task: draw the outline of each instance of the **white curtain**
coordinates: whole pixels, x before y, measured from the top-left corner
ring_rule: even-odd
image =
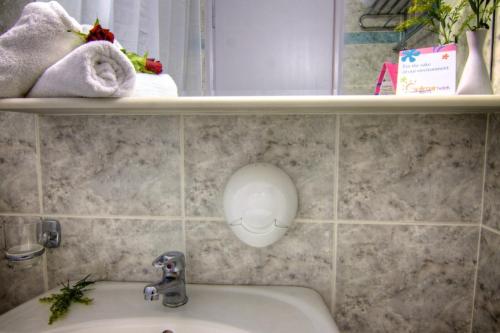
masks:
[[[149,56],[160,60],[164,67],[164,73],[171,75],[177,84],[180,95],[189,96],[197,96],[202,95],[202,54],[201,31],[201,15],[200,0],[57,0],[69,13],[82,24],[92,24],[98,17],[103,28],[109,28],[124,48],[142,55],[147,51]]]

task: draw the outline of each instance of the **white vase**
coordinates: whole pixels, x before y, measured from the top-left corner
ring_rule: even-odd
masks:
[[[486,29],[479,29],[475,31],[467,31],[466,33],[469,52],[468,56],[460,81],[457,91],[457,94],[463,95],[474,94],[493,94],[492,86],[486,65],[484,59],[482,51],[487,31]]]

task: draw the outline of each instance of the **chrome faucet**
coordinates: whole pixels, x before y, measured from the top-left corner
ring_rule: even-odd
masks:
[[[169,307],[177,307],[186,304],[188,300],[186,293],[185,272],[185,257],[183,253],[178,251],[170,251],[161,255],[153,261],[152,265],[157,268],[162,268],[163,272],[163,276],[160,282],[145,286],[144,291],[144,298],[148,301],[158,300],[160,294],[163,294],[163,305]]]

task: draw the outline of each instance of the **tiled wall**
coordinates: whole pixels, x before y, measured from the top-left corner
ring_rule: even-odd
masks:
[[[494,332],[500,330],[500,221],[500,115],[492,114],[488,115],[343,115],[237,116],[39,116],[0,112],[0,228],[45,216],[58,218],[63,227],[63,242],[60,248],[47,251],[46,263],[27,270],[11,271],[0,261],[0,311],[4,311],[67,279],[75,279],[89,273],[100,279],[123,281],[154,281],[160,273],[151,268],[151,260],[163,251],[175,249],[186,251],[188,263],[187,279],[192,283],[294,285],[310,287],[319,292],[330,307],[342,332],[469,332],[474,311],[474,332]],[[290,175],[298,188],[300,203],[297,221],[282,240],[267,248],[257,249],[246,246],[235,237],[224,222],[221,207],[224,184],[235,170],[256,160],[276,164]],[[478,249],[482,255],[477,265]]]
[[[485,173],[484,203],[482,227],[481,232],[480,251],[476,286],[473,333],[494,332],[500,332],[500,114],[493,114],[490,116],[489,127],[487,158]]]

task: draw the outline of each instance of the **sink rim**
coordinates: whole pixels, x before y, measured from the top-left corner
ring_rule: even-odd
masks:
[[[175,333],[179,325],[184,326],[204,326],[208,328],[220,330],[224,329],[225,330],[231,329],[231,332],[238,333],[251,333],[237,327],[211,321],[201,320],[190,318],[179,318],[143,317],[132,317],[130,318],[93,320],[64,326],[41,331],[39,333],[64,333],[81,332],[85,329],[104,329],[108,328],[121,329],[127,329],[134,328],[138,329],[143,328],[149,328],[161,330],[171,330]],[[4,333],[1,329],[0,333]],[[171,323],[166,323],[167,320]],[[145,322],[140,322],[145,320]]]
[[[160,302],[144,302],[142,295],[142,289],[146,283],[138,282],[124,282],[98,281],[88,295],[95,299],[94,304],[90,306],[75,304],[65,318],[49,326],[47,322],[49,314],[49,306],[38,302],[40,295],[0,316],[0,332],[27,332],[40,331],[57,333],[56,328],[97,321],[130,318],[131,313],[136,318],[142,318],[147,321],[157,317],[163,317],[171,319],[180,318],[194,320],[198,319],[214,323],[233,327],[241,332],[271,332],[270,328],[279,331],[279,327],[291,327],[290,332],[302,332],[299,328],[307,328],[308,332],[338,333],[338,329],[328,309],[319,294],[314,290],[303,287],[281,286],[259,286],[188,284],[187,288],[190,301],[185,305],[178,308],[166,308]],[[43,294],[45,295],[59,291],[58,287]]]

